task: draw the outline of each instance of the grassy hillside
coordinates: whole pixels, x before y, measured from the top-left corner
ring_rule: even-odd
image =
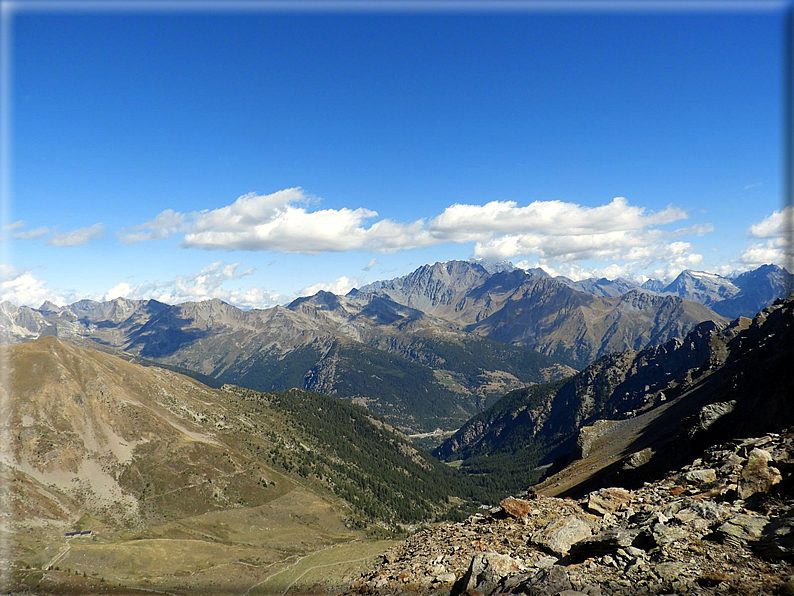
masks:
[[[487,494],[461,474],[416,449],[409,439],[364,408],[330,396],[299,390],[269,394],[228,386],[216,390],[162,368],[141,366],[95,350],[84,350],[50,337],[8,348],[13,411],[8,423],[12,461],[0,468],[3,484],[11,487],[9,540],[15,557],[10,571],[17,587],[41,593],[98,590],[99,585],[121,592],[132,587],[173,591],[247,592],[304,559],[321,560],[329,573],[352,573],[352,551],[360,560],[378,554],[375,546],[354,547],[353,542],[388,536],[432,519],[459,515],[467,503],[476,503]],[[299,575],[281,574],[278,581],[319,581],[311,566],[302,565]],[[92,530],[89,538],[71,539],[64,535],[74,530]]]

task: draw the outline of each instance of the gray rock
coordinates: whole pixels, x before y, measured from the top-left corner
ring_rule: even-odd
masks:
[[[751,496],[758,493],[766,493],[773,486],[781,481],[781,473],[775,468],[768,465],[771,460],[771,455],[766,451],[755,447],[749,455],[747,463],[742,470],[738,485],[738,494],[740,499],[746,499]]]
[[[565,570],[562,567],[556,566],[548,570],[541,570],[531,579],[526,591],[532,596],[555,596],[561,592],[568,590],[572,590],[572,585]]]
[[[680,542],[685,541],[689,534],[685,528],[681,527],[670,526],[662,523],[656,523],[652,529],[652,536],[655,542],[659,547],[674,542]]]
[[[632,454],[627,458],[623,466],[623,470],[631,470],[636,469],[649,462],[655,454],[655,451],[650,447],[649,447]]]
[[[505,577],[522,569],[522,562],[509,556],[491,552],[483,552],[474,556],[466,573],[461,583],[461,591],[457,594],[464,593],[468,590],[474,590],[482,595],[487,596],[494,592],[499,584]]]
[[[763,531],[769,520],[766,516],[742,514],[736,514],[730,519],[720,525],[715,531],[715,536],[721,541],[727,544],[735,546],[747,546],[749,542],[757,542],[762,536]]]
[[[697,426],[699,430],[704,430],[708,428],[721,417],[732,412],[736,404],[736,400],[732,400],[725,402],[719,402],[706,405],[700,411],[698,415],[699,420]]]
[[[592,529],[588,523],[574,516],[569,516],[562,519],[552,522],[540,531],[534,533],[531,538],[531,542],[540,548],[557,556],[565,556],[569,551],[572,545],[592,535]]]
[[[658,576],[665,581],[672,581],[677,580],[685,568],[685,563],[675,561],[673,562],[667,562],[661,563],[655,566],[655,571]]]
[[[783,559],[794,562],[794,517],[781,517],[777,518],[772,518],[769,523],[765,526],[759,539],[751,544],[753,551],[760,556],[773,559]]]
[[[709,483],[717,481],[717,472],[713,469],[700,469],[690,471],[685,474],[685,478],[688,482],[696,484]]]

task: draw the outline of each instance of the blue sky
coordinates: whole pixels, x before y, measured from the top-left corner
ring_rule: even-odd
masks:
[[[402,12],[131,12],[17,11],[13,16],[12,201],[4,235],[11,243],[12,265],[4,265],[0,298],[38,306],[44,298],[63,303],[79,298],[152,297],[171,302],[217,297],[244,307],[264,307],[322,288],[343,291],[370,281],[405,274],[421,264],[457,258],[504,259],[574,277],[670,278],[685,268],[727,273],[782,259],[781,205],[782,10],[725,11],[715,10],[653,13],[645,11]]]

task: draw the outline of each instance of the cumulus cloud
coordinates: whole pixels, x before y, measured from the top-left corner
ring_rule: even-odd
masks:
[[[144,241],[162,240],[170,237],[174,234],[185,230],[185,223],[186,217],[184,213],[177,212],[171,209],[167,209],[160,213],[153,219],[128,229],[124,229],[120,230],[117,236],[120,241],[126,244],[131,244]]]
[[[113,300],[117,298],[130,298],[134,291],[134,289],[128,282],[121,282],[107,291],[102,297],[102,300]]]
[[[601,206],[589,207],[561,201],[536,201],[522,207],[513,201],[492,201],[482,205],[454,204],[432,219],[403,223],[377,218],[377,212],[364,208],[323,209],[311,211],[306,207],[312,200],[301,188],[291,188],[267,195],[246,194],[230,205],[196,215],[184,240],[184,246],[208,249],[273,250],[284,252],[312,254],[355,250],[385,252],[425,247],[448,242],[456,243],[475,242],[474,256],[499,260],[522,255],[536,255],[541,258],[561,261],[588,258],[639,258],[637,251],[650,251],[649,242],[666,234],[704,234],[713,230],[708,224],[662,233],[657,227],[687,218],[685,210],[671,206],[655,212],[631,204],[621,196]]]
[[[16,268],[8,264],[0,264],[0,301],[8,301],[18,306],[28,306],[36,308],[47,300],[59,305],[66,305],[66,299],[63,294],[47,288],[47,282],[37,278],[34,273],[27,269]]]
[[[85,244],[95,239],[101,238],[104,234],[105,227],[101,222],[88,227],[78,228],[69,232],[54,232],[47,243],[52,246],[61,247],[71,247]]]
[[[662,227],[688,218],[686,211],[672,205],[655,212],[632,204],[622,196],[593,208],[563,201],[535,201],[523,206],[513,201],[490,201],[483,204],[453,204],[434,217],[407,222],[378,219],[377,212],[363,207],[317,209],[318,200],[297,186],[266,195],[249,193],[220,208],[189,214],[166,210],[152,220],[123,232],[119,236],[125,243],[163,238],[185,230],[182,246],[203,249],[248,250],[269,250],[290,253],[317,254],[327,252],[360,251],[383,253],[427,247],[444,243],[474,243],[473,256],[496,261],[522,257],[536,260],[544,265],[591,261],[609,262],[628,271],[638,263],[648,266],[657,262],[667,253],[673,254],[677,261],[695,262],[698,257],[675,255],[675,239],[690,236],[702,236],[713,232],[713,225],[706,223],[671,230]],[[373,258],[363,270],[370,271],[378,261]]]
[[[794,207],[788,206],[781,210],[774,212],[762,220],[750,226],[747,231],[750,236],[764,242],[754,242],[747,247],[739,258],[739,264],[744,268],[755,268],[764,264],[774,263],[790,268],[792,259],[792,233],[794,233]]]
[[[38,278],[29,270],[0,264],[0,301],[9,301],[18,306],[29,306],[37,308],[46,300],[61,306],[83,299],[106,301],[118,298],[139,299],[153,299],[172,304],[217,298],[242,309],[265,308],[285,302],[285,297],[260,287],[234,288],[227,287],[227,283],[236,281],[251,275],[253,269],[241,269],[239,263],[215,262],[195,273],[178,276],[173,279],[149,282],[134,285],[127,282],[120,282],[101,294],[82,293],[49,288],[47,282]]]
[[[358,280],[346,277],[347,276],[342,276],[331,282],[324,283],[322,282],[306,287],[301,290],[301,296],[311,296],[320,291],[326,291],[338,295],[344,295],[359,284]]]
[[[761,239],[782,237],[791,233],[791,227],[794,220],[794,207],[788,206],[782,210],[775,211],[770,215],[759,222],[750,226],[748,233],[753,237]]]
[[[196,215],[190,230],[184,237],[185,247],[210,249],[259,250],[274,250],[286,253],[314,254],[355,250],[386,252],[435,244],[421,220],[407,225],[384,219],[366,227],[365,222],[378,216],[377,212],[364,208],[351,209],[347,208],[309,211],[305,206],[313,199],[300,188],[291,188],[267,195],[245,194],[230,205]]]
[[[559,201],[535,201],[524,207],[520,207],[513,201],[493,201],[483,205],[472,205],[454,204],[430,222],[430,229],[436,238],[449,238],[459,242],[463,236],[468,240],[483,240],[482,235],[489,237],[494,234],[589,236],[595,234],[625,232],[671,223],[687,217],[685,210],[670,206],[658,212],[649,212],[644,208],[630,205],[625,197],[616,197],[609,203],[596,207],[584,207],[578,204]]]
[[[670,232],[661,230],[657,227],[687,218],[685,210],[670,206],[658,212],[649,212],[644,208],[630,205],[624,197],[616,197],[609,203],[596,207],[583,207],[577,204],[558,201],[537,201],[520,208],[513,202],[492,202],[483,206],[457,205],[449,208],[430,223],[431,231],[452,238],[458,230],[464,230],[470,240],[475,240],[474,255],[487,259],[500,260],[522,255],[535,255],[543,262],[563,262],[587,260],[630,260],[647,258],[658,252],[658,245],[667,238],[688,233],[704,234],[710,231],[708,224]]]
[[[650,277],[671,282],[683,269],[691,269],[701,264],[704,256],[693,251],[691,244],[686,242],[673,242],[668,244],[661,243],[654,248],[653,254],[646,254],[645,250],[634,251],[638,258],[634,260],[589,266],[578,261],[562,261],[551,264],[546,261],[521,261],[516,265],[523,269],[542,268],[553,277],[561,275],[576,281],[593,278],[606,278],[612,280],[619,278],[641,283]]]
[[[152,299],[171,304],[193,301],[201,301],[217,298],[241,308],[266,308],[282,302],[282,297],[263,288],[254,287],[242,289],[233,289],[226,287],[226,283],[247,277],[253,273],[253,269],[240,270],[240,263],[228,264],[220,261],[211,264],[194,273],[175,277],[175,279],[142,283],[134,286],[126,282],[122,282],[114,286],[101,296],[100,300],[110,300],[120,297],[131,299]]]
[[[764,242],[751,244],[747,247],[739,258],[739,262],[742,266],[741,269],[747,269],[756,268],[762,265],[774,263],[787,268],[791,268],[792,257],[793,257],[790,239],[784,236],[774,238],[770,238]]]

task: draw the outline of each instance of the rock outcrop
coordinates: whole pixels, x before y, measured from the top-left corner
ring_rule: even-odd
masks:
[[[493,596],[499,594],[621,596],[649,594],[791,594],[794,579],[794,430],[726,444],[706,450],[700,458],[660,480],[630,491],[615,486],[592,493],[577,501],[529,494],[504,500],[501,506],[472,516],[462,523],[441,523],[418,533],[387,551],[381,564],[352,584],[349,594],[440,594]]]

